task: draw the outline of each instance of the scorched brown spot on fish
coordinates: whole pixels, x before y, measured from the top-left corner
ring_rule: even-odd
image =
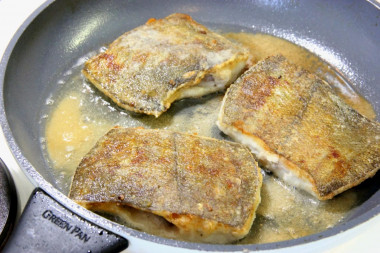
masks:
[[[217,124],[221,130],[236,140],[248,146],[262,164],[287,183],[312,194],[322,200],[329,199],[375,175],[380,166],[380,124],[366,118],[346,104],[335,92],[330,85],[307,71],[288,62],[282,55],[267,58],[249,69],[228,89],[221,108]]]
[[[242,46],[229,40],[194,21],[191,17],[185,14],[173,14],[163,19],[150,19],[147,23],[124,34],[115,40],[106,51],[97,55],[86,62],[83,71],[84,76],[107,96],[124,109],[156,116],[157,117],[167,110],[173,101],[188,97],[198,97],[224,89],[237,78],[245,66],[248,56],[248,51]]]
[[[255,217],[255,213],[260,201],[260,192],[262,181],[261,171],[249,150],[240,144],[176,132],[164,130],[153,130],[134,128],[114,128],[101,138],[95,146],[83,159],[78,167],[74,176],[69,197],[90,210],[100,212],[111,213],[127,219],[132,227],[163,236],[191,241],[221,243],[233,242],[244,237],[249,231]],[[153,214],[162,217],[168,222],[165,226],[160,225],[156,227],[152,224],[157,217],[151,219],[135,218]],[[143,211],[139,215],[136,211]]]

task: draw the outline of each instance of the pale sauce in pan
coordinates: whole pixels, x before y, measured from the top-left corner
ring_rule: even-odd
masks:
[[[64,86],[57,94],[53,94],[46,104],[46,110],[42,118],[44,133],[41,142],[49,162],[57,179],[57,185],[64,193],[68,193],[72,176],[81,159],[91,148],[101,136],[114,126],[156,128],[169,129],[222,139],[229,139],[219,131],[215,124],[223,94],[215,94],[196,99],[187,99],[175,102],[169,110],[157,119],[151,116],[141,115],[125,111],[119,108],[87,82],[81,76],[80,72],[82,65],[74,67],[64,82]],[[297,238],[326,230],[341,221],[347,214],[351,210],[367,198],[365,189],[357,187],[337,196],[331,200],[322,202],[306,194],[284,184],[279,180],[270,175],[265,173],[261,196],[262,200],[257,212],[257,217],[248,236],[238,244],[274,242]],[[281,53],[291,61],[329,81],[349,104],[368,118],[373,119],[377,116],[370,104],[362,97],[353,91],[351,87],[325,63],[317,57],[306,50],[282,39],[262,34],[236,33],[227,33],[227,37],[243,44],[250,49],[252,55],[251,64],[274,54]]]

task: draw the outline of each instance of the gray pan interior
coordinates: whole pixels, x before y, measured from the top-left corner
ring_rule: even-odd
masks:
[[[39,116],[48,95],[57,88],[55,84],[65,71],[81,56],[110,42],[122,33],[143,23],[151,17],[160,18],[175,12],[189,13],[196,20],[212,28],[218,28],[268,33],[289,40],[310,50],[326,61],[351,83],[355,89],[371,102],[378,114],[380,110],[380,70],[380,10],[365,1],[269,1],[265,0],[253,1],[229,1],[223,0],[203,1],[199,0],[187,1],[175,1],[69,0],[65,1],[48,1],[25,22],[11,42],[0,65],[1,89],[2,96],[1,121],[6,137],[13,152],[22,166],[33,181],[63,204],[83,216],[107,228],[124,236],[134,236],[160,243],[187,248],[226,251],[247,249],[275,249],[317,240],[330,236],[366,221],[380,212],[380,194],[377,176],[368,183],[377,191],[363,204],[351,213],[350,217],[343,223],[322,233],[290,241],[258,245],[209,245],[180,242],[151,236],[110,222],[77,206],[56,189],[53,175],[43,156],[39,141],[40,131]]]

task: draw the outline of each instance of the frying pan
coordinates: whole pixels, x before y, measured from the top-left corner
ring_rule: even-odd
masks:
[[[43,155],[39,139],[41,129],[39,119],[40,113],[48,95],[58,88],[54,85],[64,72],[81,56],[110,42],[124,32],[142,24],[151,17],[161,18],[175,12],[188,13],[196,20],[212,28],[221,28],[236,31],[260,32],[274,35],[288,40],[306,48],[320,57],[339,73],[361,94],[371,102],[376,112],[380,112],[379,60],[380,52],[380,7],[365,1],[236,1],[218,0],[169,1],[77,0],[55,1],[49,0],[33,13],[20,28],[10,43],[0,64],[1,122],[2,128],[10,148],[24,171],[36,187],[13,235],[4,250],[14,252],[27,251],[75,251],[84,250],[91,252],[121,250],[129,246],[131,250],[145,243],[149,245],[167,245],[175,249],[215,251],[244,251],[279,249],[325,239],[363,223],[380,213],[380,194],[378,180],[370,181],[375,193],[350,213],[344,221],[332,228],[320,233],[293,240],[255,245],[217,245],[183,242],[149,235],[112,222],[84,209],[70,200],[58,189],[54,176]]]

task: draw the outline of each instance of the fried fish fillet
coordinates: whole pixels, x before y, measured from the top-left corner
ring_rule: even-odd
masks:
[[[91,210],[99,212],[110,213],[126,218],[131,226],[151,233],[174,238],[178,234],[185,240],[202,242],[225,243],[237,240],[245,236],[249,231],[255,216],[256,209],[260,202],[260,192],[262,181],[260,169],[249,150],[240,144],[164,130],[151,130],[135,128],[114,128],[107,133],[83,159],[77,169],[73,179],[69,196],[79,204]],[[167,220],[175,231],[167,231],[162,227],[154,227],[152,215],[144,217],[148,213],[152,213]],[[145,211],[145,214],[136,214],[137,210]]]
[[[124,34],[115,40],[106,51],[95,56],[86,62],[82,74],[102,92],[109,97],[118,105],[123,108],[131,111],[153,115],[157,117],[167,110],[173,101],[187,97],[198,97],[224,89],[235,80],[245,66],[248,56],[248,51],[241,46],[232,42],[220,35],[210,31],[202,25],[194,21],[190,16],[183,14],[173,14],[163,19],[149,19],[147,23]]]
[[[237,141],[246,145],[250,148],[259,162],[269,170],[289,184],[304,190],[314,195],[321,200],[329,199],[375,175],[380,166],[380,124],[367,119],[343,102],[328,84],[312,74],[288,62],[284,57],[279,55],[267,58],[251,68],[240,77],[227,91],[219,114],[217,124],[222,131]]]

